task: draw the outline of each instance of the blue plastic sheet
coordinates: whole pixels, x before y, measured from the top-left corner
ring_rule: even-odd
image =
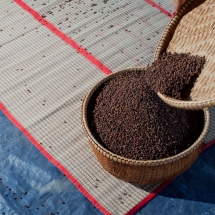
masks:
[[[192,165],[190,169],[178,177],[169,185],[164,189],[151,201],[141,210],[140,209],[139,214],[150,215],[200,215],[215,215],[215,144],[204,151],[199,157],[196,162]]]
[[[63,173],[56,168],[52,163],[48,161],[34,145],[8,120],[4,114],[0,111],[0,159],[1,157],[0,166],[0,214],[15,215],[26,215],[24,214],[43,215],[59,214],[66,215],[87,215],[85,214],[100,215],[103,214],[89,202],[87,198],[65,177]]]
[[[38,215],[52,214],[73,215],[100,215],[102,214],[67,178],[67,177],[42,155],[39,151],[7,118],[0,110],[0,156],[1,160],[0,165],[0,214],[15,215],[35,214]],[[211,215],[215,214],[215,145],[204,151],[190,169],[176,179],[164,189],[152,200],[135,214],[154,215]]]

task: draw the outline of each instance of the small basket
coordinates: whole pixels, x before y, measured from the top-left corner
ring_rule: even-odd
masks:
[[[164,181],[177,176],[189,168],[192,164],[197,158],[202,149],[203,145],[203,141],[207,133],[209,126],[209,112],[208,108],[204,109],[204,126],[203,130],[201,134],[194,144],[184,151],[174,156],[168,158],[157,160],[137,160],[129,159],[117,155],[104,148],[96,139],[92,133],[88,121],[88,108],[90,104],[92,98],[97,89],[108,80],[112,79],[119,74],[127,72],[137,71],[138,70],[142,72],[143,68],[134,68],[132,69],[126,69],[115,73],[106,77],[94,86],[89,92],[86,96],[83,102],[82,111],[82,121],[83,127],[87,135],[90,144],[98,160],[101,164],[105,170],[122,180],[135,184],[149,184]]]
[[[154,57],[154,61],[158,59],[160,55],[164,52],[189,53],[193,55],[205,56],[206,62],[204,67],[200,75],[197,79],[187,101],[177,100],[164,95],[158,92],[158,96],[165,102],[170,105],[178,108],[189,109],[202,109],[208,107],[215,107],[215,43],[214,39],[215,31],[215,12],[214,14],[215,5],[214,0],[188,0],[181,9],[178,15],[174,16],[171,20],[167,26],[157,47]]]

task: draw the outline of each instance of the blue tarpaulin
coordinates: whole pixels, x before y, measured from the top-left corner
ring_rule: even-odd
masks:
[[[0,166],[0,210],[1,214],[15,215],[26,214],[61,214],[84,215],[89,214],[97,215],[102,214],[72,183],[61,171],[45,158],[37,148],[27,139],[23,133],[10,122],[4,114],[0,110],[0,143],[1,147],[0,154],[1,159]],[[183,214],[204,215],[210,215],[215,214],[215,146],[211,146],[203,152],[190,169],[177,178],[137,213],[147,215],[179,215]]]
[[[102,214],[64,175],[63,173],[44,157],[38,149],[25,137],[23,133],[12,124],[0,110],[0,156],[1,160],[0,165],[0,214],[14,215],[35,214],[41,215],[56,214],[71,215],[69,214],[80,215],[90,214],[97,215]]]

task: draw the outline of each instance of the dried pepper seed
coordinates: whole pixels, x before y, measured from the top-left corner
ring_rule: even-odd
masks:
[[[157,95],[152,86],[154,83],[154,76],[147,76],[147,74],[153,70],[157,70],[159,66],[154,64],[153,68],[149,67],[145,70],[141,71],[137,70],[120,74],[116,76],[102,85],[93,96],[88,111],[88,119],[90,128],[93,134],[100,143],[106,148],[118,155],[128,158],[138,160],[153,160],[165,158],[175,155],[185,150],[193,144],[197,139],[202,131],[204,122],[204,116],[203,111],[187,111],[171,107],[164,103]],[[182,89],[179,85],[174,93]],[[182,65],[185,61],[180,60]],[[184,77],[184,82],[188,77]],[[178,74],[181,74],[178,69]],[[164,67],[165,63],[162,66]]]
[[[172,97],[176,99],[184,99],[188,96],[191,89],[193,83],[200,73],[205,63],[205,57],[197,56],[193,56],[189,54],[183,53],[177,54],[179,53],[172,53],[166,52],[161,55],[158,60],[154,61],[151,66],[147,67],[147,72],[145,78],[146,82],[151,86],[153,90],[158,91],[168,96]]]

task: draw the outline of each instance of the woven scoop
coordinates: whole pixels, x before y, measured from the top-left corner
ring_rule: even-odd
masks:
[[[215,107],[215,12],[215,0],[188,0],[181,9],[178,15],[172,18],[164,32],[155,53],[154,60],[157,60],[163,52],[180,53],[189,53],[193,55],[205,56],[206,62],[202,71],[200,75],[197,79],[189,95],[189,99],[185,101],[173,99],[158,92],[158,96],[165,102],[170,105],[178,108],[189,109],[202,109],[208,107]]]

